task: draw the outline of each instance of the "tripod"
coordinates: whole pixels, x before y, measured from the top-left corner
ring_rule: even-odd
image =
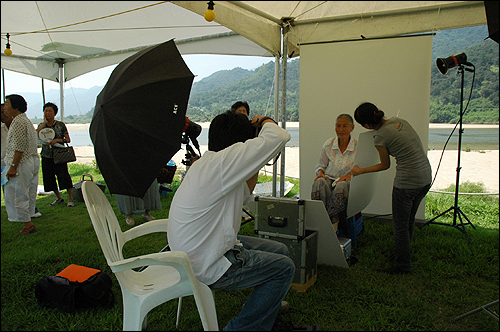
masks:
[[[183,158],[182,162],[186,167],[186,173],[194,160],[200,158],[201,154],[198,143],[194,141],[193,142],[193,143],[198,150],[199,154],[200,155],[196,154],[196,153],[189,143],[190,143],[188,135],[184,132],[183,132],[182,136],[181,143],[186,144],[186,149],[187,151],[185,155],[185,161]]]
[[[464,68],[461,63],[458,68],[458,71],[461,75],[461,85],[460,108],[459,127],[458,150],[458,159],[456,173],[455,198],[454,205],[449,208],[437,216],[427,221],[424,225],[433,224],[442,225],[454,227],[464,233],[470,246],[470,239],[465,228],[465,226],[469,224],[475,229],[474,225],[470,221],[468,217],[465,214],[460,208],[458,204],[459,188],[459,179],[461,167],[460,167],[462,135],[463,131],[462,127],[463,111],[464,78],[464,74]],[[435,222],[435,220],[447,213],[448,211],[453,211],[453,224]],[[462,217],[468,222],[464,223]],[[470,69],[465,69],[465,70],[470,71],[475,71]],[[461,223],[457,223],[457,216],[460,222]]]

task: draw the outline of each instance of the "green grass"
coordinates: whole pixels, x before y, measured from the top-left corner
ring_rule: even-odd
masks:
[[[365,330],[499,331],[499,323],[483,311],[455,322],[455,317],[498,299],[499,291],[499,225],[498,196],[461,196],[459,205],[475,227],[466,226],[472,243],[468,245],[463,233],[451,227],[432,225],[416,228],[412,247],[413,271],[412,275],[390,276],[376,271],[391,266],[388,257],[393,246],[392,223],[378,219],[365,220],[365,232],[360,235],[358,245],[353,248],[352,255],[359,261],[348,269],[319,264],[317,282],[304,293],[290,290],[286,298],[292,308],[281,316],[297,325],[319,325],[324,330],[352,331]],[[122,330],[122,296],[118,282],[107,265],[96,237],[84,203],[79,202],[71,209],[63,205],[51,207],[54,196],[37,196],[37,205],[43,216],[33,221],[39,232],[21,237],[17,235],[23,224],[8,222],[2,194],[1,215],[1,231],[2,331],[21,330],[69,331],[86,330]],[[114,279],[113,290],[117,301],[113,309],[89,309],[70,314],[40,307],[33,293],[37,281],[47,276],[56,274],[70,264],[78,264],[102,269]],[[184,298],[179,328],[175,327],[177,300],[172,300],[152,310],[148,316],[148,330],[201,330],[202,326],[192,297]],[[215,298],[220,330],[240,311],[251,290],[233,291],[216,290]],[[124,251],[126,257],[158,251],[166,245],[166,235],[155,234],[137,239],[128,244]],[[454,195],[428,193],[426,204],[427,218],[437,215],[453,205]],[[91,174],[96,182],[105,183],[97,168],[71,163],[70,168],[74,183],[79,181],[82,174]],[[151,212],[158,218],[166,218],[173,194],[161,195],[163,210]],[[106,194],[117,215],[123,231],[130,228],[118,211],[115,198],[106,189]],[[241,234],[253,234],[253,221],[242,226]],[[466,184],[459,191],[482,190],[480,184]],[[286,179],[295,184],[288,197],[298,194],[298,180]],[[180,183],[177,175],[170,188],[176,189]],[[452,216],[443,216],[442,222],[452,222]],[[259,182],[268,181],[270,178],[260,177]],[[498,313],[498,306],[490,308]],[[65,190],[62,197],[68,199]]]

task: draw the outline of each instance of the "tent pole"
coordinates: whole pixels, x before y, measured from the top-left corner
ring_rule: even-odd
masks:
[[[60,100],[59,105],[61,120],[61,122],[64,122],[64,59],[58,59],[57,63],[59,64],[59,75],[60,95]]]
[[[283,40],[282,65],[282,106],[281,120],[282,122],[282,128],[286,130],[286,84],[287,68],[288,46],[288,36],[289,26],[285,25],[283,28]],[[284,197],[285,170],[285,146],[281,152],[281,163],[280,186],[280,197]]]
[[[5,73],[3,67],[2,70],[2,82],[3,96],[2,103],[5,103]]]
[[[42,96],[43,101],[43,105],[45,105],[46,104],[45,99],[44,83],[44,80],[42,76],[41,80]]]
[[[274,118],[278,123],[279,115],[279,87],[280,65],[280,59],[279,55],[276,55],[275,58],[275,107]],[[277,162],[273,163],[273,176],[272,191],[272,195],[273,197],[277,197]]]

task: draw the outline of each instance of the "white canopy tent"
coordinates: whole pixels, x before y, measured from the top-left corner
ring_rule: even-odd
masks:
[[[215,22],[208,22],[202,17],[207,8],[206,1],[176,1],[170,2],[138,1],[1,1],[1,34],[3,43],[7,43],[6,34],[10,35],[12,56],[7,57],[2,53],[2,68],[45,78],[54,81],[59,81],[59,65],[64,64],[64,79],[69,80],[90,71],[117,63],[141,49],[174,38],[182,54],[219,54],[265,56],[281,55],[285,46],[288,50],[288,57],[300,56],[300,44],[357,39],[385,37],[487,24],[484,3],[480,1],[276,1],[215,1]],[[282,34],[285,27],[289,28],[287,35],[288,42],[282,46]]]
[[[283,69],[281,103],[281,119],[285,126],[286,94],[286,59],[300,55],[300,46],[306,44],[397,36],[487,24],[484,2],[480,1],[215,1],[215,22],[208,22],[202,17],[207,8],[207,2],[203,1],[40,1],[1,1],[1,34],[3,44],[7,43],[7,32],[13,54],[9,57],[1,54],[1,68],[61,82],[61,115],[64,111],[63,83],[88,72],[118,63],[139,50],[174,38],[181,54],[213,54],[267,56],[276,58],[276,80],[278,83],[280,56]],[[278,107],[278,93],[274,103]],[[284,175],[284,161],[281,174]]]

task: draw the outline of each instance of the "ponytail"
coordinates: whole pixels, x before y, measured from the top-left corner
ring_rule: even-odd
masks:
[[[378,109],[373,103],[365,102],[358,106],[355,111],[354,117],[357,122],[362,125],[366,124],[371,125],[376,125],[380,123],[384,117],[384,112]]]

